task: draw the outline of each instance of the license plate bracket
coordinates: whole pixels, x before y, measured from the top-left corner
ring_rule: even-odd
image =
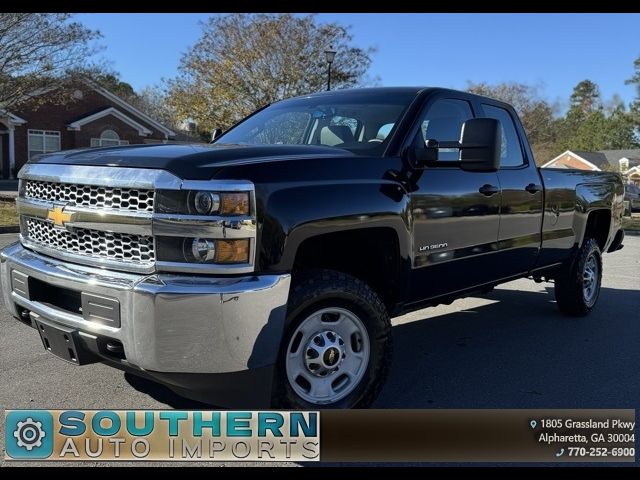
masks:
[[[42,341],[45,350],[70,363],[76,365],[82,365],[95,362],[94,355],[84,347],[82,340],[78,338],[77,330],[59,325],[32,314],[32,318]]]

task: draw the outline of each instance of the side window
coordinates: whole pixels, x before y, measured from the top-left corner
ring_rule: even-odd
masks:
[[[394,123],[388,123],[383,125],[379,128],[375,138],[377,140],[383,141],[386,139],[394,125]]]
[[[451,99],[443,99],[435,102],[429,109],[421,120],[419,137],[421,142],[431,139],[441,141],[459,141],[462,127],[464,121],[474,118],[469,103],[463,100]],[[439,160],[448,161],[456,161],[460,158],[458,149],[440,149],[439,154]]]
[[[482,106],[486,116],[500,121],[502,129],[501,164],[501,166],[512,167],[522,166],[524,163],[524,159],[521,146],[517,132],[512,118],[508,111],[502,108],[487,104],[483,104]]]

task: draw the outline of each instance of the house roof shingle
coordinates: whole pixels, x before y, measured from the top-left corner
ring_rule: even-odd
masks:
[[[625,149],[621,150],[612,150],[590,151],[571,151],[601,169],[604,166],[610,165],[617,169],[619,166],[619,160],[623,158],[629,159],[629,166],[632,167],[640,164],[640,149]]]
[[[625,158],[629,159],[630,168],[636,165],[640,165],[640,149],[626,149],[622,150],[603,150],[598,153],[604,154],[608,162],[613,166],[618,167],[619,163],[618,162],[621,158]]]
[[[572,152],[596,166],[596,167],[601,168],[609,163],[607,158],[603,152],[579,151],[577,150]]]

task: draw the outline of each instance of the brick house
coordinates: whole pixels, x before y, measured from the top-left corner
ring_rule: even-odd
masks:
[[[638,184],[640,183],[640,149],[629,149],[625,150],[580,151],[573,151],[567,150],[550,161],[541,166],[541,168],[561,168],[585,170],[597,171],[606,170],[619,172],[629,181]]]
[[[167,143],[175,138],[176,133],[109,91],[91,82],[85,82],[73,90],[74,101],[64,104],[47,103],[34,108],[26,104],[9,112],[0,110],[0,178],[10,178],[34,155],[56,151],[78,148],[149,143]]]

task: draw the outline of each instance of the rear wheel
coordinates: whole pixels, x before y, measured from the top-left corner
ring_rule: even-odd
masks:
[[[308,273],[298,280],[292,289],[287,316],[288,331],[284,341],[277,370],[275,403],[285,408],[342,408],[365,407],[374,401],[383,385],[391,358],[391,342],[389,318],[385,307],[377,294],[363,282],[349,275],[333,271],[323,270]]]
[[[602,262],[600,248],[594,239],[590,238],[585,240],[573,260],[555,280],[555,295],[558,306],[562,313],[572,316],[586,316],[596,304],[600,292],[602,275]]]

